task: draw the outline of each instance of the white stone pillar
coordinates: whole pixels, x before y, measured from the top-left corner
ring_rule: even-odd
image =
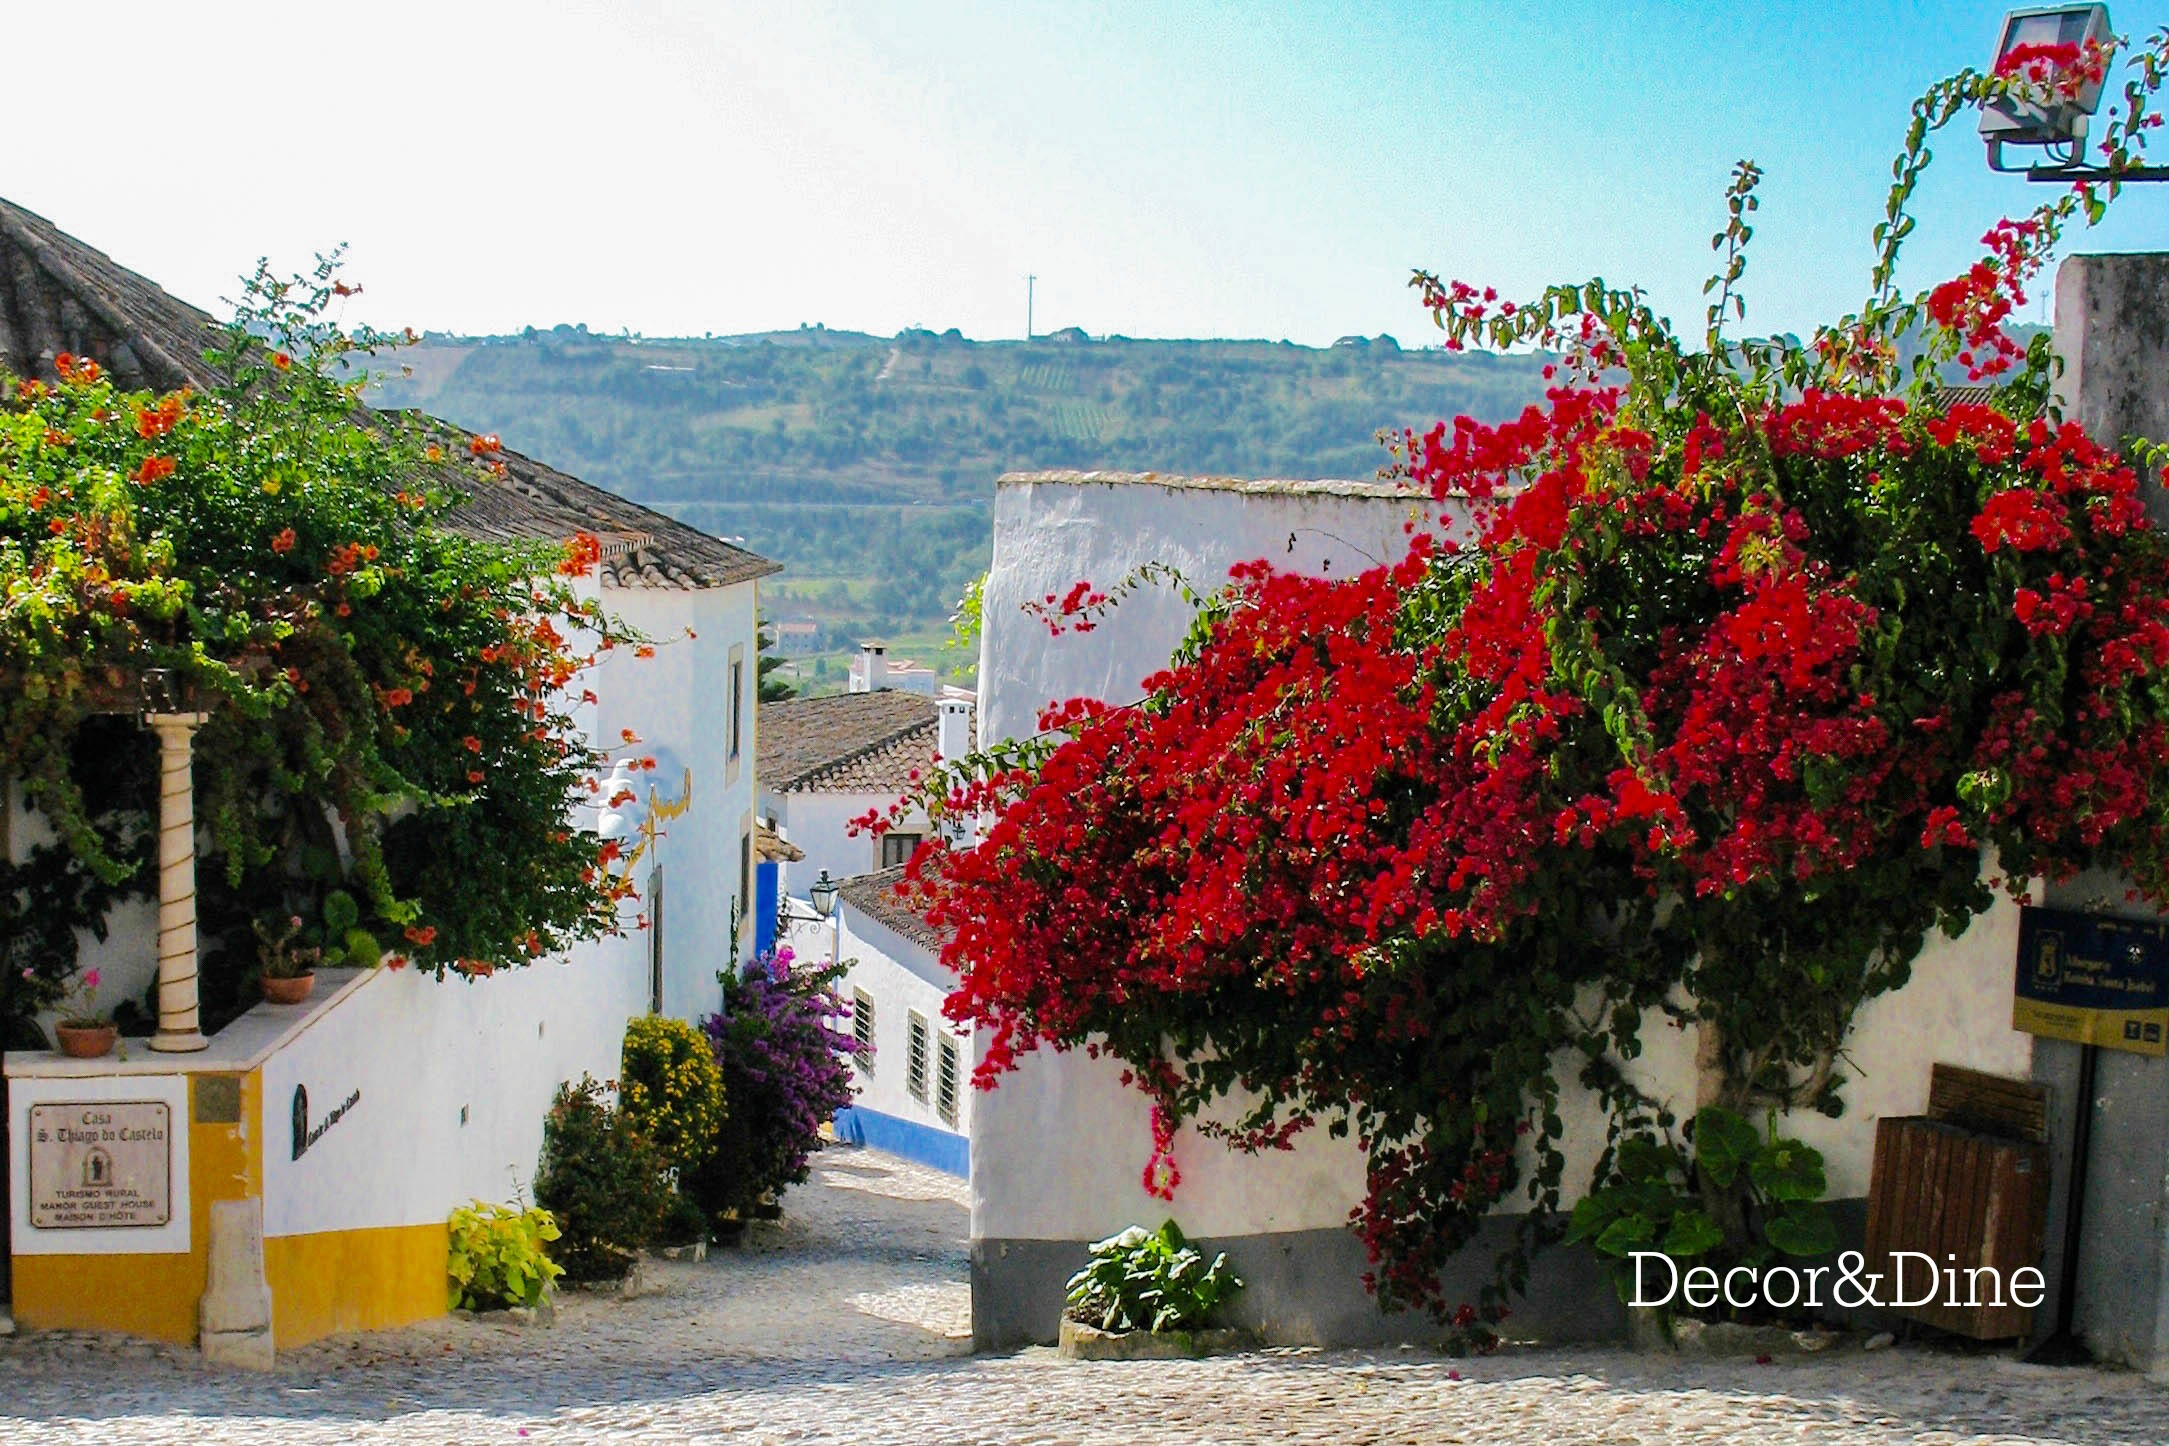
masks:
[[[260,1196],[211,1202],[206,1287],[199,1306],[199,1348],[206,1364],[267,1371],[274,1369],[273,1298],[266,1281],[262,1202]]]
[[[158,860],[158,1027],[149,1048],[163,1052],[192,1052],[207,1049],[208,1041],[200,1031],[196,921],[196,860],[192,773],[192,735],[207,718],[206,713],[146,713],[145,721],[158,735],[160,756]]]

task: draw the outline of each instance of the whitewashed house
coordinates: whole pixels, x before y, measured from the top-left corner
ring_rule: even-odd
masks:
[[[759,707],[761,818],[805,857],[784,865],[783,890],[804,900],[812,883],[824,874],[839,881],[903,864],[927,832],[923,812],[909,812],[881,837],[852,828],[853,821],[875,812],[886,814],[942,752],[943,730],[948,728],[952,746],[968,750],[971,705],[887,689],[764,703]]]
[[[934,669],[909,659],[892,659],[887,656],[886,644],[866,641],[851,660],[848,669],[848,691],[852,693],[878,692],[887,689],[933,697],[942,693],[939,675]]]
[[[972,1035],[942,1019],[941,1008],[955,981],[940,959],[941,938],[896,891],[901,868],[856,877],[841,884],[831,918],[799,927],[793,946],[822,958],[837,950],[850,967],[839,989],[851,1006],[857,1097],[835,1119],[838,1138],[899,1154],[957,1176],[969,1176],[970,1162]]]
[[[1085,1245],[1132,1224],[1154,1225],[1171,1214],[1209,1249],[1224,1249],[1247,1282],[1236,1317],[1279,1343],[1347,1344],[1436,1335],[1425,1315],[1383,1316],[1360,1284],[1367,1261],[1346,1220],[1363,1192],[1363,1160],[1353,1141],[1307,1131],[1291,1151],[1244,1157],[1185,1128],[1174,1143],[1182,1180],[1172,1205],[1147,1195],[1139,1178],[1151,1144],[1146,1100],[1121,1084],[1118,1060],[1040,1050],[973,1102],[971,1192],[974,1338],[984,1348],[1055,1339],[1066,1278],[1085,1261]],[[1412,516],[1443,536],[1466,535],[1466,515],[1377,482],[1257,481],[1144,474],[1049,472],[1005,475],[997,482],[993,563],[985,586],[980,681],[983,741],[1029,736],[1045,703],[1079,695],[1130,703],[1189,628],[1193,611],[1172,589],[1148,588],[1128,596],[1089,633],[1054,637],[1024,606],[1085,579],[1104,589],[1146,563],[1172,564],[1200,588],[1224,583],[1230,565],[1259,558],[1313,575],[1344,576],[1404,555]],[[1852,1072],[1843,1119],[1794,1114],[1785,1128],[1825,1153],[1832,1199],[1856,1218],[1867,1186],[1876,1119],[1921,1112],[1934,1061],[2025,1076],[2033,1041],[2012,1029],[2010,993],[2019,908],[2001,895],[1959,941],[1936,936],[1914,965],[1911,984],[1863,1008],[1847,1049]],[[1527,1301],[1517,1301],[1515,1325],[1556,1339],[1612,1333],[1624,1320],[1589,1255],[1557,1249],[1540,1256]],[[1630,1073],[1657,1097],[1690,1115],[1696,1102],[1695,1039],[1685,1031],[1652,1026]],[[1593,1100],[1571,1093],[1565,1103],[1569,1184],[1588,1181],[1604,1132]],[[1449,1269],[1448,1294],[1472,1299],[1514,1222],[1503,1214]]]
[[[13,1315],[25,1326],[114,1330],[185,1344],[199,1339],[214,1253],[241,1274],[239,1297],[264,1317],[240,1327],[229,1307],[217,1334],[231,1358],[249,1360],[335,1332],[396,1325],[444,1313],[447,1215],[466,1201],[529,1199],[545,1111],[562,1080],[616,1076],[625,1022],[651,1010],[692,1018],[717,1007],[716,971],[751,944],[756,758],[757,585],[779,565],[510,451],[501,479],[463,481],[473,495],[453,524],[479,537],[557,541],[592,532],[603,544],[597,587],[606,606],[655,641],[652,660],[619,653],[582,681],[599,699],[576,715],[593,740],[615,747],[629,729],[659,767],[630,775],[635,802],[573,821],[627,839],[642,899],[624,906],[624,934],[472,982],[433,980],[412,970],[320,971],[315,995],[302,1006],[257,1005],[215,1032],[199,1053],[150,1053],[139,1046],[93,1061],[22,1049],[5,1056]],[[124,387],[207,389],[217,381],[201,358],[210,318],[38,217],[0,201],[0,367],[50,378],[58,351],[99,359]],[[138,1161],[162,1219],[154,1226],[59,1228],[34,1224],[28,1165],[30,1111],[110,1107],[116,1101],[165,1121],[158,1150]],[[140,995],[156,970],[155,907],[144,903],[117,911],[105,943],[86,940],[81,963],[106,975],[106,998]],[[0,840],[15,859],[40,840],[41,824],[9,786]]]
[[[886,689],[768,703],[760,706],[762,824],[800,856],[778,865],[777,888],[758,891],[780,910],[776,936],[804,956],[850,963],[840,989],[853,1006],[859,1098],[835,1121],[839,1138],[892,1151],[959,1175],[967,1173],[969,1038],[943,1023],[939,1008],[953,981],[939,961],[939,940],[893,892],[905,862],[928,833],[923,811],[909,809],[879,838],[852,825],[872,812],[886,815],[940,756],[959,757],[971,750],[971,702]]]

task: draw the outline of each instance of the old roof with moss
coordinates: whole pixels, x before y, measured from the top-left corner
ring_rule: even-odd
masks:
[[[0,372],[52,379],[55,357],[66,352],[96,359],[123,388],[168,391],[187,386],[209,391],[221,381],[203,354],[218,338],[215,319],[33,213],[0,198]],[[604,542],[600,569],[605,586],[692,589],[726,586],[775,573],[781,565],[509,449],[495,454],[505,471],[492,479],[446,468],[441,480],[468,498],[446,521],[463,534],[488,540],[563,542],[579,532],[593,532]],[[427,424],[464,443],[467,432],[430,418]]]

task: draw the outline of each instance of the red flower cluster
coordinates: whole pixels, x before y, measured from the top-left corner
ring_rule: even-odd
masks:
[[[590,532],[577,533],[567,546],[565,559],[556,567],[559,574],[570,577],[584,577],[591,574],[601,557],[602,548],[600,538]]]
[[[1232,571],[1233,603],[1197,652],[1148,682],[1142,707],[1069,703],[1041,720],[1069,735],[1034,772],[1000,769],[949,789],[944,807],[993,815],[977,848],[922,847],[909,866],[960,980],[946,1013],[988,1030],[981,1088],[1040,1044],[1118,1048],[1155,1106],[1145,1188],[1173,1191],[1175,1127],[1231,1082],[1292,1103],[1294,1117],[1206,1128],[1242,1148],[1283,1148],[1314,1106],[1362,1110],[1383,1093],[1376,1054],[1460,1032],[1463,991],[1516,988],[1510,942],[1541,926],[1564,880],[1619,876],[1634,892],[1727,904],[1844,877],[1893,850],[2001,847],[2012,868],[2059,869],[2134,821],[2169,782],[2169,735],[2137,697],[2169,668],[2169,565],[2121,540],[2145,526],[2131,469],[2080,435],[1977,406],[1918,416],[1896,399],[1810,391],[1753,419],[1773,470],[1735,468],[1756,446],[1699,414],[1660,435],[1620,424],[1614,390],[1579,386],[1496,426],[1462,418],[1409,441],[1410,477],[1433,495],[1479,499],[1474,552],[1443,552],[1421,535],[1400,563],[1330,582],[1249,563]],[[2061,729],[2021,685],[1984,714],[1963,689],[1927,703],[1900,643],[1954,624],[1906,555],[1930,517],[1952,518],[1974,549],[1951,562],[2011,620],[2013,645],[2069,649],[2076,695],[2056,700]],[[1520,1166],[1482,1135],[1376,1142],[1359,1226],[1395,1299],[1425,1300],[1439,1245],[1437,1207],[1474,1217],[1515,1183]],[[1123,1041],[1202,1043],[1256,1065],[1160,1068]],[[1436,956],[1475,976],[1428,976],[1408,962]],[[1048,605],[1058,611],[1095,597],[1082,583]],[[1982,715],[1992,724],[1968,737],[1951,720]]]

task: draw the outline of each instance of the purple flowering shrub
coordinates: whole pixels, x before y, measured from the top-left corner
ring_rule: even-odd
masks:
[[[845,965],[794,966],[792,951],[785,947],[752,962],[741,974],[724,980],[723,1010],[701,1022],[724,1076],[730,1108],[710,1157],[681,1180],[681,1189],[713,1219],[735,1209],[743,1218],[762,1201],[807,1178],[810,1155],[821,1146],[820,1127],[853,1099],[848,1006],[835,990]]]

